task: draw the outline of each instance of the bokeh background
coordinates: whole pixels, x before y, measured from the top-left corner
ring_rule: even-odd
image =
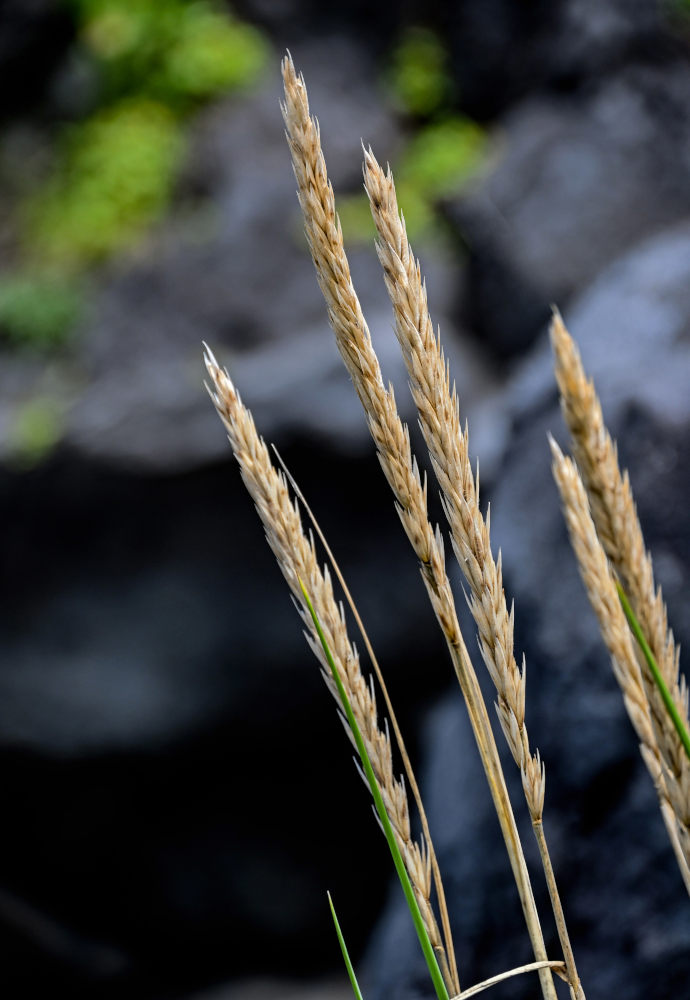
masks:
[[[475,0],[321,4],[310,0],[1,0],[0,5],[0,574],[0,981],[6,996],[21,1000],[64,989],[74,998],[298,998],[348,995],[324,897],[330,888],[370,999],[430,995],[365,791],[202,384],[201,340],[229,367],[263,434],[276,443],[322,522],[370,629],[423,780],[454,918],[463,985],[530,959],[518,907],[445,653],[375,459],[359,407],[335,351],[306,250],[279,108],[279,60],[288,47],[306,77],[339,207],[355,280],[386,375],[397,387],[400,408],[415,429],[361,185],[361,138],[391,165],[471,432],[516,614],[516,639],[529,660],[528,727],[547,764],[547,824],[588,996],[656,999],[686,995],[690,966],[690,908],[567,545],[548,465],[547,429],[563,439],[545,335],[551,302],[557,302],[578,339],[630,474],[680,642],[690,640],[688,478],[690,414],[690,5],[684,0]],[[536,983],[522,979],[493,992],[496,997],[533,997]],[[517,817],[530,836],[517,788]]]

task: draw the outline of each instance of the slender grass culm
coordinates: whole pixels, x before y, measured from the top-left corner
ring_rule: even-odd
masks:
[[[347,588],[309,508],[289,475],[277,469],[230,377],[205,348],[210,396],[223,422],[246,485],[304,625],[306,637],[344,721],[384,832],[438,1000],[464,1000],[510,976],[536,971],[544,1000],[557,1000],[554,973],[567,982],[571,1000],[585,1000],[544,831],[545,771],[539,752],[533,752],[527,732],[525,663],[519,667],[513,644],[513,613],[504,593],[500,558],[491,553],[489,517],[480,512],[478,479],[470,465],[467,427],[462,425],[458,398],[429,314],[422,272],[409,244],[390,169],[383,172],[370,148],[364,151],[364,181],[377,233],[376,246],[423,436],[439,484],[453,548],[466,581],[468,602],[476,625],[481,655],[496,691],[498,720],[521,777],[563,957],[549,956],[486,704],[460,628],[445,563],[443,533],[429,521],[426,488],[390,387],[386,387],[351,276],[316,121],[310,114],[306,86],[288,54],[282,64],[284,89],[283,116],[308,243],[336,343],[357,394],[400,520],[416,557],[435,616],[444,634],[502,833],[535,961],[461,990],[442,879],[421,797],[380,671]],[[615,446],[606,431],[593,387],[585,378],[577,351],[557,313],[552,324],[557,379],[577,461],[566,458],[551,440],[553,466],[573,547],[645,762],[657,788],[662,814],[685,883],[690,893],[690,768],[687,690],[678,673],[678,655],[642,537],[627,477],[619,474]],[[414,841],[405,782],[395,777],[388,723],[380,724],[373,682],[366,679],[331,582],[331,571],[319,563],[314,540],[302,527],[299,502],[312,521],[361,631],[384,699],[423,833]],[[330,895],[332,917],[354,994],[362,996]]]

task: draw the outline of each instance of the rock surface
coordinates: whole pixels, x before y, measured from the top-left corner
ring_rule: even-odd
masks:
[[[667,67],[631,66],[583,94],[528,98],[501,120],[496,165],[476,190],[448,205],[449,216],[469,250],[468,272],[460,317],[487,347],[503,358],[520,354],[545,322],[551,302],[564,306],[627,248],[690,213],[690,190],[686,181],[690,165],[690,115],[686,98],[690,88],[690,66],[683,61]]]
[[[670,36],[668,19],[661,4],[642,5],[635,0],[615,0],[602,6],[595,0],[556,0],[550,3],[536,0],[516,5],[507,0],[489,0],[481,3],[462,1],[442,8],[439,19],[443,37],[448,38],[460,104],[469,114],[483,118],[494,118],[532,90],[566,90],[596,82],[633,61],[658,61],[679,49]]]

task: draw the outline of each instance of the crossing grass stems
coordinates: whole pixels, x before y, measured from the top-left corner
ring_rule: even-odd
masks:
[[[337,346],[360,402],[401,523],[417,559],[433,611],[446,640],[503,835],[535,961],[462,991],[441,875],[423,805],[380,670],[364,633],[421,824],[421,837],[413,839],[406,784],[395,776],[389,726],[380,720],[373,680],[365,676],[327,565],[320,565],[312,533],[305,532],[300,511],[301,493],[291,496],[286,476],[275,464],[234,384],[207,346],[204,351],[211,398],[225,427],[245,483],[304,624],[306,637],[338,706],[378,806],[385,811],[384,826],[410,904],[438,997],[468,997],[509,975],[536,971],[544,1000],[557,1000],[553,973],[566,980],[572,1000],[585,1000],[544,830],[545,767],[538,751],[532,751],[526,724],[526,665],[517,661],[513,641],[514,613],[504,593],[501,560],[492,554],[489,516],[480,512],[479,481],[470,464],[468,430],[438,335],[432,325],[421,267],[410,246],[391,171],[381,169],[371,149],[364,149],[364,183],[377,233],[376,249],[393,310],[394,324],[423,435],[440,489],[452,546],[465,579],[482,659],[496,691],[496,709],[501,729],[521,777],[563,955],[549,958],[488,712],[460,626],[446,569],[443,532],[428,519],[426,482],[411,449],[409,432],[399,416],[392,387],[386,386],[351,276],[316,119],[310,114],[306,85],[288,53],[282,63],[284,94],[282,109],[308,244]],[[661,811],[683,880],[690,893],[690,761],[677,727],[688,726],[688,695],[660,589],[655,586],[651,558],[645,546],[627,475],[620,472],[615,445],[605,427],[599,401],[560,315],[554,311],[551,335],[563,413],[572,438],[573,458],[566,457],[551,439],[554,473],[575,554],[645,763],[657,790]],[[635,642],[627,622],[634,621],[647,641],[646,652]],[[356,993],[358,989],[337,920],[336,927]],[[665,701],[650,665],[650,656],[668,692]],[[332,570],[342,579],[327,547]]]

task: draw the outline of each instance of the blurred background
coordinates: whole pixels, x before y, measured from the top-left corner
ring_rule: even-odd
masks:
[[[202,339],[228,367],[264,436],[277,444],[324,527],[372,635],[425,790],[453,917],[463,986],[530,959],[518,904],[446,654],[372,450],[361,412],[333,345],[304,240],[280,113],[279,58],[290,48],[318,117],[354,276],[386,376],[395,383],[401,410],[415,428],[361,184],[361,139],[395,169],[399,195],[460,394],[516,613],[516,639],[529,664],[527,727],[547,766],[546,825],[588,996],[652,1000],[685,995],[690,969],[690,907],[569,550],[550,473],[546,431],[563,440],[545,330],[555,301],[578,340],[631,476],[647,537],[680,643],[690,640],[688,477],[690,429],[690,4],[685,0],[475,0],[321,4],[313,0],[0,0],[0,790],[0,980],[8,997],[29,998],[62,989],[75,998],[343,998],[348,995],[324,894],[331,889],[369,1000],[430,995],[377,828],[340,727],[203,386]],[[532,998],[537,983],[524,977],[494,991],[496,997]],[[515,812],[531,838],[517,782]],[[431,487],[433,517],[443,516]]]

